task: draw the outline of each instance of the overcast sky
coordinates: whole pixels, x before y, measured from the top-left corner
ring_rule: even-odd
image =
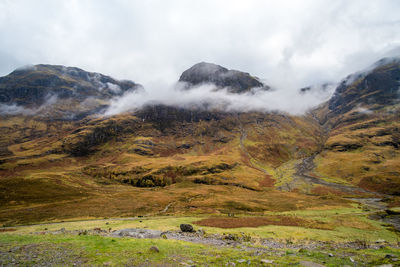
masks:
[[[170,83],[177,80],[181,72],[200,61],[212,62],[231,68],[249,72],[282,89],[298,88],[308,84],[327,81],[337,81],[349,73],[363,68],[386,54],[393,54],[400,45],[400,1],[396,0],[350,0],[337,1],[331,0],[300,1],[202,0],[153,0],[140,1],[126,0],[109,1],[105,0],[0,0],[0,75],[5,75],[21,65],[44,63],[73,66],[110,75],[119,79],[130,79],[144,85]]]

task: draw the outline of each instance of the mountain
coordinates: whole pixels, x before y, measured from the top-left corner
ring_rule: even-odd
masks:
[[[356,107],[367,107],[373,110],[381,108],[383,106],[388,106],[398,104],[400,103],[400,94],[399,90],[400,82],[400,59],[396,58],[384,58],[372,65],[368,70],[350,75],[340,83],[333,97],[329,101],[329,109],[337,114],[342,114]]]
[[[187,88],[203,84],[211,83],[215,85],[220,89],[224,88],[228,88],[228,91],[232,93],[244,93],[248,92],[253,88],[261,88],[264,90],[270,89],[269,86],[265,85],[257,78],[252,76],[248,73],[243,72],[235,70],[229,70],[219,65],[211,63],[202,62],[196,64],[187,70],[182,73],[179,79],[180,82],[184,82],[188,84]]]
[[[35,70],[28,70],[26,75],[12,73],[1,80],[9,88],[30,88],[24,94],[7,92],[9,98],[3,98],[2,103],[23,105],[27,108],[34,108],[37,104],[28,97],[30,93],[44,107],[47,94],[57,92],[57,99],[68,100],[75,104],[58,113],[61,104],[47,106],[46,118],[41,112],[29,115],[24,113],[0,115],[0,221],[4,223],[34,222],[63,218],[203,213],[214,214],[248,213],[259,214],[269,211],[288,211],[302,209],[319,209],[323,207],[349,207],[348,198],[384,196],[389,206],[400,203],[400,152],[399,147],[400,111],[397,96],[394,92],[400,67],[394,60],[383,60],[365,72],[349,76],[336,89],[334,96],[327,102],[302,116],[294,116],[277,112],[236,112],[158,105],[148,105],[133,112],[111,116],[75,116],[73,120],[60,120],[57,114],[75,113],[86,99],[94,98],[103,101],[105,107],[111,98],[128,90],[138,90],[140,86],[132,82],[119,82],[107,76],[87,74],[89,78],[97,76],[101,82],[92,82],[82,70],[80,75],[68,76],[60,71],[66,67],[48,67],[36,88],[31,82],[30,75],[36,76]],[[200,63],[182,74],[181,79],[191,86],[211,82],[222,88],[230,85],[233,93],[246,92],[259,83],[248,74],[241,74],[230,80],[220,73],[236,73],[214,64]],[[120,92],[114,92],[108,83],[115,84],[122,88]],[[60,80],[69,86],[53,85]],[[242,75],[251,80],[243,84]],[[93,113],[97,109],[88,109]]]
[[[366,70],[348,76],[340,83],[331,99],[317,110],[314,115],[324,122],[326,127],[330,129],[327,133],[324,148],[316,159],[317,165],[316,169],[324,176],[329,177],[361,187],[368,190],[375,191],[385,194],[400,195],[400,94],[399,90],[400,84],[400,60],[396,58],[387,58],[379,61]]]
[[[29,113],[38,113],[51,112],[51,116],[62,118],[70,118],[81,117],[98,111],[107,106],[109,100],[115,97],[120,96],[127,91],[140,89],[141,86],[131,81],[119,81],[107,76],[98,73],[88,72],[78,68],[55,65],[42,65],[29,66],[18,69],[6,76],[0,78],[0,103],[3,107],[16,105],[22,109],[27,109]],[[44,108],[48,105],[52,105],[51,110]]]

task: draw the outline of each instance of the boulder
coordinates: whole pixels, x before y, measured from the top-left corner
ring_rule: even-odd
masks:
[[[192,225],[188,224],[181,224],[180,227],[181,231],[184,232],[194,232],[194,229]]]
[[[155,246],[151,246],[153,247],[150,247],[149,251],[150,249],[150,252],[159,253],[160,252],[158,248]]]

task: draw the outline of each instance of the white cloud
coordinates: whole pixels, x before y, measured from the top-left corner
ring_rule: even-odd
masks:
[[[28,115],[35,115],[41,112],[47,108],[57,103],[58,99],[57,95],[48,95],[44,98],[46,99],[45,103],[44,103],[38,107],[34,108],[30,108],[15,104],[16,103],[8,104],[0,103],[0,115],[15,115],[19,114]]]
[[[162,104],[190,108],[202,108],[215,109],[229,111],[285,111],[294,114],[301,114],[315,106],[315,104],[326,100],[331,96],[333,86],[325,90],[312,90],[306,94],[297,93],[295,96],[291,91],[285,91],[273,90],[269,91],[259,90],[254,93],[240,94],[230,93],[226,90],[217,90],[213,84],[205,84],[186,90],[181,88],[185,88],[185,84],[180,83],[170,85],[154,84],[145,91],[133,91],[127,93],[121,97],[113,100],[109,108],[104,115],[113,115],[124,112],[133,111],[142,107],[147,104]]]

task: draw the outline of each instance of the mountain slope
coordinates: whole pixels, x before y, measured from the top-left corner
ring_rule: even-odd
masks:
[[[318,172],[325,176],[354,184],[366,189],[386,194],[400,194],[400,98],[400,60],[396,59],[384,59],[377,62],[367,71],[348,76],[337,88],[335,94],[323,109],[325,114],[323,120],[331,128],[323,151],[316,159]]]
[[[274,112],[267,113],[251,112],[232,112],[160,105],[148,105],[134,112],[110,117],[84,116],[73,120],[57,119],[59,105],[49,105],[45,117],[40,111],[37,115],[15,114],[2,115],[0,123],[0,222],[28,222],[64,218],[199,213],[241,213],[262,214],[267,211],[281,211],[350,206],[344,197],[375,196],[373,192],[398,195],[400,166],[398,145],[399,107],[387,86],[371,87],[371,77],[393,77],[396,81],[398,66],[382,64],[377,68],[346,85],[342,83],[337,90],[334,99],[307,115],[295,116]],[[76,103],[68,107],[75,115],[86,95],[66,98]],[[97,95],[96,90],[90,93],[94,98],[104,100],[106,105],[112,94],[105,89],[104,95]],[[60,90],[45,82],[38,88],[45,91]],[[377,101],[367,100],[379,96]],[[392,79],[386,85],[393,86]],[[35,103],[20,103],[28,106]],[[396,198],[389,197],[394,204]]]

